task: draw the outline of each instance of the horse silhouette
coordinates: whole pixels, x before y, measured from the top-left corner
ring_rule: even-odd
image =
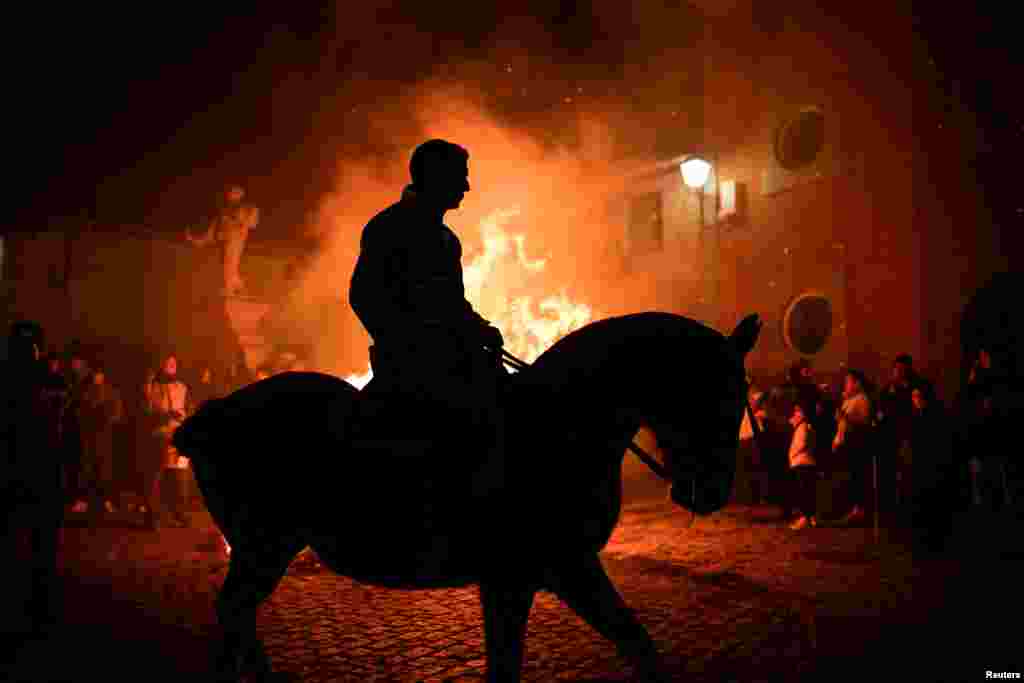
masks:
[[[686,317],[649,311],[594,322],[560,339],[529,367],[510,376],[504,402],[508,417],[507,455],[501,488],[486,500],[470,499],[468,482],[479,453],[471,433],[411,404],[381,412],[367,411],[368,396],[338,378],[316,373],[285,373],[257,383],[208,404],[177,429],[173,444],[189,458],[211,514],[232,548],[229,571],[216,601],[224,636],[215,667],[224,680],[236,680],[245,672],[272,673],[256,632],[256,609],[273,591],[295,556],[308,545],[331,570],[368,584],[399,589],[479,586],[484,619],[487,678],[493,682],[519,681],[527,620],[536,591],[552,591],[617,648],[645,680],[664,680],[654,643],[607,577],[598,555],[617,525],[621,504],[621,466],[628,446],[641,425],[656,433],[673,502],[701,516],[722,509],[731,495],[740,422],[746,395],[744,362],[762,327],[757,315],[747,316],[728,337]]]

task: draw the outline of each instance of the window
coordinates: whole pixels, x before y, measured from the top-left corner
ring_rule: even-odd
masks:
[[[824,115],[819,109],[811,107],[803,110],[780,126],[776,133],[774,144],[774,155],[779,165],[789,171],[799,170],[813,163],[817,158],[824,146]]]
[[[662,215],[661,193],[655,192],[638,196],[632,200],[629,212],[628,238],[629,248],[632,253],[641,253],[661,250],[663,245],[664,233]]]
[[[831,304],[824,295],[817,293],[805,293],[800,295],[787,307],[783,320],[783,336],[787,346],[804,356],[811,356],[821,352],[830,337],[833,325],[833,314]]]

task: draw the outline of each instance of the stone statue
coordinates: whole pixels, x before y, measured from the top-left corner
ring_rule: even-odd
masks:
[[[190,230],[186,230],[186,239],[194,245],[202,247],[214,242],[221,244],[223,262],[224,292],[226,296],[234,296],[244,293],[244,284],[239,271],[242,253],[250,231],[259,222],[259,208],[243,203],[244,189],[238,186],[230,186],[225,190],[224,197],[226,201],[219,213],[208,225],[205,231],[199,236],[193,235]]]

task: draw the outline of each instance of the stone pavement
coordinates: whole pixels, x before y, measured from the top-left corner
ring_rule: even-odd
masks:
[[[937,681],[984,680],[984,671],[1024,671],[1015,640],[1021,591],[1008,591],[1006,581],[1018,584],[1023,555],[1009,547],[995,560],[998,539],[1021,538],[1019,525],[1007,528],[1007,517],[964,519],[955,553],[941,559],[914,558],[898,532],[887,532],[877,546],[869,529],[822,527],[791,533],[771,508],[732,506],[689,527],[690,516],[657,496],[628,501],[616,533],[602,556],[610,575],[655,639],[678,681],[818,681],[874,677]],[[65,625],[48,638],[7,641],[0,676],[13,681],[197,680],[207,671],[209,648],[218,635],[211,601],[225,568],[224,549],[204,512],[195,514],[195,528],[149,532],[123,525],[90,529],[69,521],[64,542]],[[483,632],[476,590],[390,591],[364,586],[322,570],[309,553],[297,561],[260,613],[259,630],[275,668],[305,681],[481,681],[483,670]],[[549,594],[539,594],[530,618],[524,681],[629,681],[630,672],[612,646]]]

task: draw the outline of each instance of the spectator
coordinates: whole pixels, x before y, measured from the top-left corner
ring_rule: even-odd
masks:
[[[911,432],[914,409],[911,394],[915,387],[919,387],[930,396],[935,393],[932,384],[915,372],[911,356],[903,354],[896,358],[892,366],[890,380],[881,391],[879,397],[879,426],[877,443],[879,447],[879,464],[886,475],[879,477],[883,494],[887,491],[895,492],[897,498],[907,499],[899,493],[907,493],[897,482],[895,488],[890,488],[889,484],[900,476],[901,470],[900,460],[910,447]]]
[[[164,358],[160,371],[146,389],[146,411],[150,418],[150,436],[144,493],[146,497],[147,527],[156,530],[161,523],[161,511],[164,503],[168,501],[173,522],[180,526],[188,526],[188,520],[184,513],[183,482],[179,472],[181,463],[177,452],[169,442],[174,431],[183,421],[187,413],[188,388],[177,376],[178,364],[176,355],[170,354]]]
[[[968,462],[971,479],[972,503],[977,506],[984,505],[996,510],[1014,503],[1010,485],[1010,462],[1007,453],[1007,444],[1011,443],[1017,431],[1013,415],[1016,390],[1004,367],[995,367],[988,351],[983,349],[979,353],[968,384],[964,409],[965,435],[964,444],[970,458]]]
[[[788,385],[791,393],[790,415],[794,405],[801,404],[807,412],[805,416],[816,436],[814,447],[817,451],[828,446],[835,433],[834,413],[823,389],[816,383],[812,367],[808,359],[801,359],[790,368]],[[815,452],[815,459],[821,458],[821,453]]]
[[[911,391],[911,399],[913,410],[911,415],[909,449],[903,452],[905,457],[898,463],[900,470],[901,498],[907,499],[911,497],[914,481],[913,475],[914,461],[922,468],[932,469],[940,462],[945,463],[944,453],[948,451],[951,434],[945,411],[929,383],[923,383],[913,387]]]
[[[751,386],[747,399],[750,410],[749,412],[745,406],[740,428],[737,469],[736,476],[736,495],[737,501],[745,503],[759,503],[759,487],[757,479],[757,473],[760,463],[760,457],[754,438],[754,432],[749,418],[752,411],[758,427],[763,430],[765,415],[762,398],[763,393]]]
[[[209,366],[205,366],[201,372],[199,379],[190,395],[190,401],[192,408],[192,412],[199,409],[206,401],[218,398],[220,393],[214,380],[212,370]]]
[[[959,441],[960,451],[966,455],[970,489],[970,501],[972,505],[979,506],[983,503],[982,488],[989,488],[983,485],[983,458],[1000,445],[992,438],[993,393],[994,381],[991,356],[986,349],[980,349],[970,371],[967,383],[959,399],[960,425],[961,429]]]
[[[866,509],[869,498],[870,446],[869,440],[872,423],[872,407],[867,392],[869,384],[863,373],[854,369],[847,369],[844,380],[843,395],[843,402],[837,415],[837,432],[832,444],[833,453],[841,454],[850,472],[850,501],[853,507],[840,521],[846,524],[861,524],[866,518]]]
[[[77,513],[84,512],[87,508],[82,478],[82,433],[80,421],[80,405],[83,392],[87,384],[90,372],[85,358],[77,344],[73,342],[66,377],[68,392],[68,402],[63,413],[62,434],[67,492],[72,505],[72,511]]]
[[[64,408],[66,395],[61,384],[56,384],[39,360],[39,351],[43,343],[43,329],[35,322],[21,321],[12,325],[8,342],[8,359],[3,366],[0,387],[7,408],[0,417],[0,446],[5,464],[0,479],[0,522],[3,526],[3,566],[7,577],[20,573],[28,579],[27,586],[5,580],[4,610],[0,610],[0,617],[5,619],[24,614],[32,631],[44,631],[59,623],[61,610],[58,586],[58,552],[65,497],[61,488],[61,454],[59,450],[59,417]],[[25,534],[31,554],[29,562],[22,561],[18,551]],[[17,608],[17,602],[27,599],[25,612]],[[3,624],[18,627],[23,624]]]
[[[790,475],[787,455],[792,436],[792,428],[788,422],[788,415],[792,405],[783,386],[770,389],[759,401],[760,406],[755,410],[763,416],[764,422],[761,443],[765,448],[758,448],[762,474],[762,487],[758,494],[765,494],[766,501],[781,506],[783,519],[789,519],[791,515]]]
[[[124,412],[122,400],[116,388],[107,383],[104,369],[99,367],[93,370],[91,383],[84,389],[80,403],[80,422],[82,430],[83,464],[82,468],[83,488],[89,493],[93,515],[99,518],[102,509],[111,514],[116,510],[113,503],[114,487],[114,427],[124,419]]]
[[[816,493],[817,471],[815,455],[815,432],[807,414],[813,410],[812,406],[803,402],[799,402],[793,407],[790,423],[795,429],[789,451],[789,465],[792,478],[791,500],[790,507],[800,511],[800,515],[789,528],[800,531],[808,526],[817,526]]]

